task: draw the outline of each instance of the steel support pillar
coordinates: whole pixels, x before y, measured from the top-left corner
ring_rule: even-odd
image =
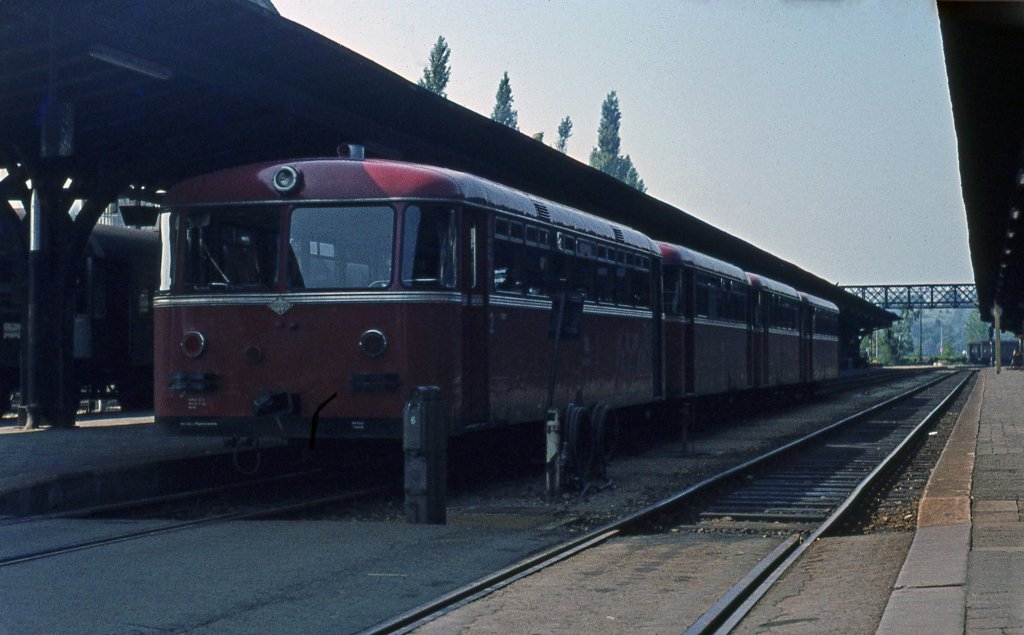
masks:
[[[67,406],[70,397],[66,383],[71,380],[71,356],[67,346],[71,333],[71,325],[64,318],[71,315],[65,302],[73,299],[65,279],[74,272],[58,249],[57,232],[63,215],[61,190],[63,182],[54,166],[36,169],[32,175],[33,192],[29,215],[29,241],[26,295],[21,361],[21,406],[19,418],[23,425],[30,428],[42,426],[70,426],[74,424],[74,415]]]

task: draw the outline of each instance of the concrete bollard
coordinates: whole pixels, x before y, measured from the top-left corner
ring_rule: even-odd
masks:
[[[405,458],[405,499],[406,521],[412,523],[446,524],[446,486],[448,425],[444,415],[444,404],[438,387],[416,387],[404,409],[403,416],[403,447]]]

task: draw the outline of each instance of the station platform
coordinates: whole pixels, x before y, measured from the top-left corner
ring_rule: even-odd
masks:
[[[880,634],[1024,633],[1024,526],[1021,503],[1024,486],[1024,371],[1004,369],[1000,374],[991,368],[982,370],[928,484],[919,507],[917,531],[878,628]]]
[[[19,427],[14,417],[0,419],[0,501],[10,494],[66,479],[81,488],[82,475],[118,474],[133,468],[140,468],[162,462],[224,454],[229,451],[221,438],[174,437],[164,434],[154,426],[152,412],[133,412],[122,416],[100,415],[79,415],[74,428],[44,428],[28,430]],[[100,487],[100,481],[93,480],[89,487]]]

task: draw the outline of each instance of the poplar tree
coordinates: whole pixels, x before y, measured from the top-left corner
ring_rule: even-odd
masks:
[[[447,97],[445,89],[450,78],[451,68],[449,63],[450,49],[443,36],[439,36],[430,53],[428,63],[423,72],[423,77],[419,80],[418,85],[442,97]]]
[[[490,119],[516,130],[518,130],[518,115],[516,110],[512,107],[513,99],[508,72],[506,71],[499,83],[496,95],[496,103]]]
[[[624,156],[620,155],[621,142],[619,133],[621,121],[621,113],[616,91],[612,90],[602,104],[602,111],[598,134],[598,146],[592,149],[589,162],[590,166],[602,171],[626,183],[642,192],[646,192],[646,187],[639,175],[629,155]]]
[[[559,125],[557,130],[558,138],[555,145],[555,148],[562,153],[566,153],[568,140],[572,133],[573,124],[569,116],[566,116]]]

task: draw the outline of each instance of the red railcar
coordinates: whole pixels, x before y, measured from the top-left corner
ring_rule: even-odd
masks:
[[[403,407],[416,386],[438,386],[453,435],[489,426],[540,420],[544,416],[552,358],[553,299],[567,294],[583,299],[569,338],[561,343],[553,397],[554,405],[603,403],[619,407],[698,398],[754,389],[808,385],[837,375],[836,306],[688,248],[655,242],[633,229],[463,173],[427,166],[380,160],[322,159],[240,167],[188,180],[169,191],[161,220],[163,250],[160,292],[155,300],[156,358],[156,414],[158,423],[174,432],[228,436],[309,436],[315,414],[321,436],[399,438]]]
[[[753,334],[751,366],[758,379],[754,382],[760,387],[774,387],[800,384],[804,379],[801,337],[801,299],[798,291],[792,287],[764,277],[747,273],[752,288],[754,304],[751,321]]]
[[[744,390],[753,387],[749,364],[751,336],[748,314],[750,287],[742,268],[677,245],[659,243],[662,258],[665,322],[666,395],[671,398],[702,396]]]
[[[801,292],[800,294],[803,304],[805,327],[803,336],[805,340],[804,365],[805,371],[804,382],[815,383],[837,377],[839,373],[838,362],[838,325],[839,311],[837,305],[817,297]]]
[[[241,167],[185,181],[167,193],[167,211],[161,215],[164,245],[161,291],[156,300],[156,415],[159,424],[176,432],[230,436],[307,436],[316,412],[321,436],[399,438],[402,408],[415,386],[439,386],[454,434],[488,425],[536,420],[543,416],[552,346],[548,335],[553,294],[580,291],[585,296],[578,337],[562,343],[557,377],[556,404],[604,402],[614,406],[650,403],[662,392],[658,254],[652,241],[635,230],[462,173],[419,165],[373,160],[327,159]]]

